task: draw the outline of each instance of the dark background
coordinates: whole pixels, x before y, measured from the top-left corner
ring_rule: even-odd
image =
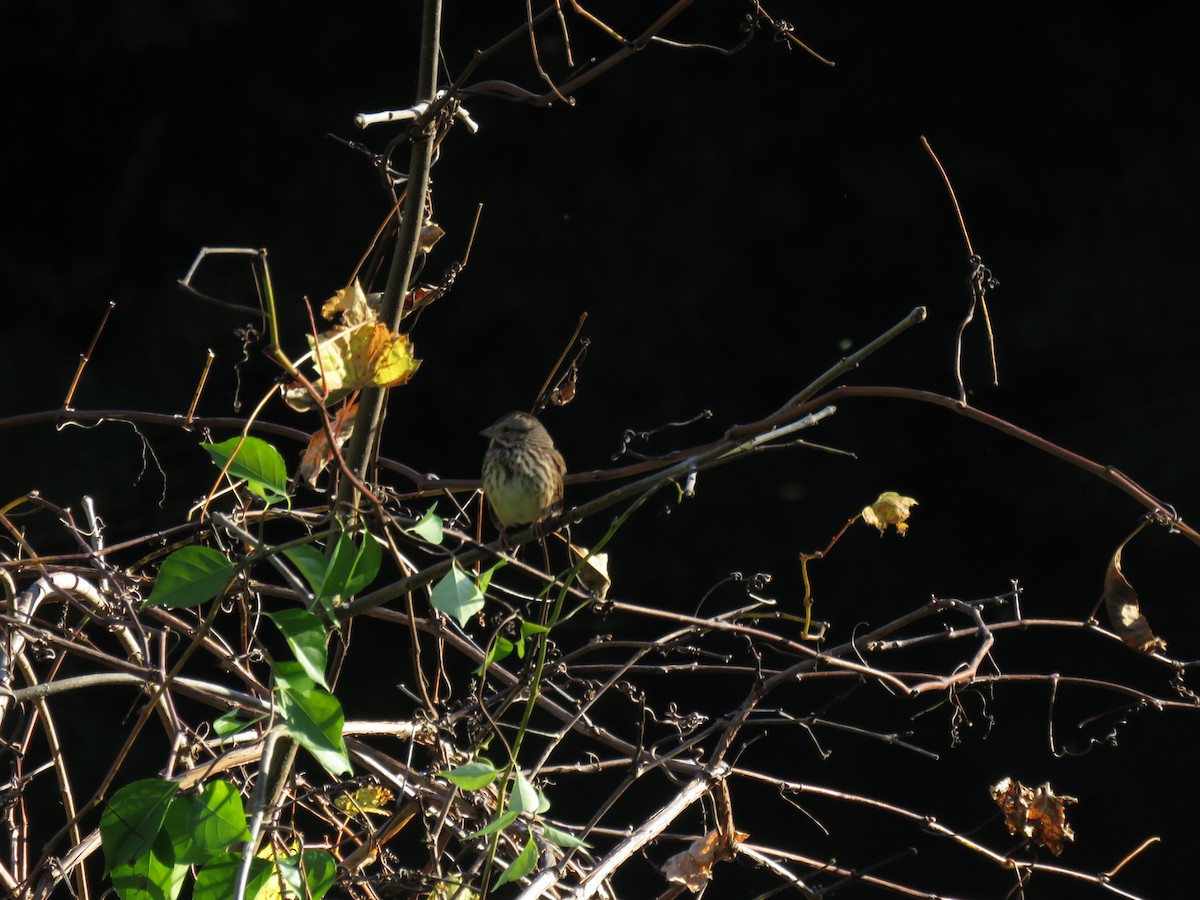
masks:
[[[1182,11],[1072,5],[775,3],[769,10],[837,66],[830,68],[762,32],[737,56],[653,45],[576,94],[577,106],[539,110],[481,97],[467,102],[481,133],[452,132],[434,171],[435,215],[448,234],[427,265],[432,278],[460,255],[477,202],[486,207],[469,266],[452,293],[422,316],[413,337],[424,366],[410,385],[393,393],[384,453],[442,477],[471,477],[484,447],[476,432],[506,410],[528,406],[583,310],[591,343],[576,402],[543,417],[574,472],[607,466],[625,428],[649,429],[712,409],[714,420],[656,438],[655,451],[698,443],[770,411],[840,357],[923,304],[930,316],[847,380],[953,392],[953,335],[968,305],[966,251],[944,185],[918,138],[927,135],[952,178],[975,247],[1002,283],[989,297],[1002,381],[990,387],[982,325],[969,328],[963,360],[973,403],[1136,479],[1190,520],[1200,505],[1195,459],[1197,179],[1199,67]],[[7,199],[0,268],[7,309],[2,417],[56,408],[109,300],[118,302],[73,405],[184,413],[209,346],[218,358],[200,413],[232,414],[241,318],[186,297],[175,286],[201,245],[267,247],[291,353],[303,349],[305,295],[318,303],[347,280],[388,206],[369,162],[326,134],[382,147],[395,131],[354,129],[355,113],[409,105],[414,91],[416,4],[155,3],[126,0],[84,10],[66,1],[0,6],[0,49],[8,136],[0,147]],[[795,604],[801,590],[796,553],[816,549],[880,490],[896,489],[920,500],[909,537],[882,541],[859,525],[817,569],[817,612],[844,638],[857,622],[880,622],[935,595],[968,599],[999,593],[1020,578],[1026,615],[1081,618],[1095,602],[1109,556],[1142,511],[1115,488],[945,411],[892,401],[847,402],[811,439],[858,453],[859,461],[792,450],[702,476],[696,503],[646,508],[612,545],[617,593],[685,611],[731,570],[772,573],[771,596]],[[951,750],[946,716],[926,737],[949,762],[933,770],[848,742],[846,789],[900,780],[925,792],[912,802],[963,829],[991,813],[985,787],[1005,775],[1080,795],[1078,839],[1062,863],[1102,871],[1150,833],[1168,837],[1122,875],[1143,896],[1179,896],[1196,837],[1193,717],[1142,714],[1120,730],[1119,743],[1064,762],[1047,753],[1045,688],[996,699],[997,726]],[[127,425],[95,429],[5,428],[0,503],[34,488],[64,506],[95,495],[113,541],[178,521],[212,476],[191,435],[145,429],[168,477],[142,470],[142,443]],[[1181,660],[1196,657],[1198,549],[1160,531],[1142,535],[1125,554],[1151,624]],[[1162,693],[1166,675],[1096,641],[1018,643],[1002,665],[1138,679]],[[443,54],[451,74],[521,21],[521,4],[449,4]],[[747,4],[698,1],[665,35],[733,46]],[[540,90],[524,41],[477,74]],[[225,262],[208,271],[209,287],[254,302],[245,268]],[[273,375],[252,349],[241,397],[252,406]],[[608,51],[587,24],[569,15],[578,56]],[[992,870],[960,893],[1003,897],[1008,882]],[[806,754],[792,777],[838,782]],[[566,74],[551,29],[539,47],[554,73]],[[652,15],[610,13],[632,35]],[[311,428],[276,402],[265,418]],[[1111,718],[1074,737],[1104,736]],[[1069,896],[1060,882],[1032,896]],[[1005,845],[994,822],[986,843]],[[585,544],[604,523],[583,526]]]

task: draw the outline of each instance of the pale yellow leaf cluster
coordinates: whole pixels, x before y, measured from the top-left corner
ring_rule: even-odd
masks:
[[[888,526],[893,526],[899,534],[903,535],[908,529],[907,520],[910,515],[912,507],[919,504],[914,498],[904,496],[892,491],[881,493],[875,502],[862,510],[861,516],[866,523],[878,529],[882,536]]]

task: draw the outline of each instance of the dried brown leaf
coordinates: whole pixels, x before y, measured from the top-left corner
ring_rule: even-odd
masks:
[[[378,311],[365,294],[357,277],[346,288],[340,289],[322,305],[321,315],[331,321],[340,315],[341,324],[349,329],[366,322],[374,323],[378,318]]]
[[[1064,795],[1056,795],[1048,782],[1037,788],[1029,788],[1007,777],[990,788],[991,795],[1003,811],[1006,823],[1011,833],[1020,834],[1045,847],[1056,857],[1062,852],[1064,841],[1073,841],[1075,837],[1073,830],[1066,822],[1065,811],[1066,806],[1077,803],[1077,798]]]
[[[445,234],[444,230],[434,222],[427,219],[423,224],[421,230],[418,243],[418,252],[423,253],[428,253],[432,248]]]
[[[686,849],[668,859],[661,869],[667,881],[685,885],[691,892],[699,892],[712,877],[711,871],[720,842],[719,832],[714,830],[695,841]]]
[[[693,893],[701,891],[712,876],[712,868],[715,863],[733,857],[737,851],[737,845],[749,837],[746,833],[736,832],[727,840],[723,840],[720,830],[713,830],[696,840],[686,849],[668,859],[660,869],[667,881],[684,885]]]
[[[322,428],[312,436],[305,451],[297,474],[314,487],[320,474],[334,458],[324,429]],[[337,414],[330,427],[340,448],[353,432],[354,416],[358,409],[358,404],[347,404]]]
[[[550,400],[557,406],[564,406],[570,403],[575,397],[577,392],[579,371],[575,365],[571,365],[568,371],[557,386],[551,391]]]
[[[1102,599],[1113,629],[1128,646],[1147,652],[1166,649],[1166,642],[1153,634],[1141,610],[1138,595],[1122,571],[1121,562],[1122,553],[1128,538],[1115,551],[1106,572]]]

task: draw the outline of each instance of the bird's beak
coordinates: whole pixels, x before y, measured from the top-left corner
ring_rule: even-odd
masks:
[[[489,439],[494,439],[495,435],[494,426],[481,430],[479,433],[482,436]]]

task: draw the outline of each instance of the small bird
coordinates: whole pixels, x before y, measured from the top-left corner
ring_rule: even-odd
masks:
[[[512,526],[538,523],[561,509],[565,463],[545,428],[534,416],[521,412],[512,412],[499,419],[495,424],[480,433],[491,440],[483,459],[482,472],[483,489],[494,519],[502,530]]]

